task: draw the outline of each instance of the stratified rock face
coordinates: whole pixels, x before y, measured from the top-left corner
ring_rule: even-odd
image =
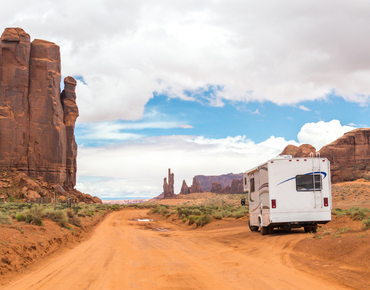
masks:
[[[163,192],[165,200],[167,198],[172,198],[175,196],[174,191],[174,176],[173,172],[171,175],[171,169],[168,169],[168,183],[167,184],[167,180],[165,177],[164,179]]]
[[[199,193],[203,192],[202,188],[201,187],[199,182],[198,182],[196,177],[193,177],[193,182],[189,189],[189,192],[192,193]]]
[[[30,36],[20,28],[7,28],[1,36],[0,45],[0,170],[15,169],[32,177],[43,177],[45,181],[62,185],[70,191],[76,184],[76,163],[77,147],[74,137],[74,126],[78,113],[75,91],[76,81],[71,77],[67,77],[65,81],[65,88],[61,97],[60,90],[61,73],[59,48],[56,44],[46,41],[37,39],[30,43]]]
[[[216,182],[212,182],[212,187],[210,191],[214,193],[221,193],[222,191],[222,185],[220,183]]]
[[[350,181],[361,178],[370,178],[370,131],[369,127],[364,129],[356,129],[344,134],[344,135],[335,141],[323,147],[320,151],[321,157],[327,157],[331,163],[331,172],[332,182]]]
[[[30,76],[29,101],[30,121],[29,164],[29,175],[33,177],[42,176],[48,181],[63,184],[66,179],[66,130],[63,119],[63,108],[60,99],[60,82],[61,76],[59,47],[53,43],[35,39],[31,45]]]
[[[79,115],[78,108],[76,102],[76,96],[75,89],[77,83],[75,79],[71,77],[64,78],[65,87],[61,95],[61,98],[64,111],[64,122],[66,129],[67,144],[66,161],[67,178],[64,184],[67,189],[72,189],[76,183],[76,177],[77,167],[76,163],[77,153],[77,144],[75,140],[74,132],[76,119]]]
[[[355,180],[361,178],[370,178],[370,128],[364,128],[362,129],[356,129],[345,134],[335,141],[321,148],[319,156],[328,158],[331,164],[331,179],[333,183],[338,182]],[[316,151],[314,147],[307,144],[305,144],[298,147],[289,144],[280,155],[292,155],[292,157],[309,157],[312,151],[316,157]]]
[[[31,44],[29,35],[19,28],[8,28],[3,33],[0,40],[0,169],[5,170],[11,168],[16,168],[24,171],[28,171],[28,162],[29,124],[29,104],[28,100],[29,82],[29,68]]]
[[[218,193],[230,194],[239,193],[243,193],[243,179],[233,179],[231,183],[231,185],[228,185],[224,188],[222,188],[222,185],[216,182],[213,182],[212,185],[211,192]]]
[[[226,174],[217,176],[210,176],[198,175],[196,176],[197,180],[200,184],[201,187],[203,191],[210,191],[212,187],[212,183],[215,182],[219,183],[223,187],[230,185],[233,179],[242,179],[243,177],[243,173],[238,174],[228,173],[230,174]]]
[[[190,193],[189,188],[187,185],[185,180],[183,180],[183,184],[182,185],[180,194],[188,194]]]

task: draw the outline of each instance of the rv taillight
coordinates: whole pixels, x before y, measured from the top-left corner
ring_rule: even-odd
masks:
[[[272,208],[276,208],[276,200],[274,199],[270,200],[272,201]]]
[[[326,196],[324,199],[324,206],[327,207],[328,205],[328,199]]]

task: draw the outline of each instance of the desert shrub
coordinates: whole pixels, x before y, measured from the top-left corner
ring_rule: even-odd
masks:
[[[168,206],[164,205],[158,205],[158,206],[152,209],[151,212],[153,213],[157,213],[163,215],[167,215],[169,213]]]
[[[8,225],[12,224],[12,220],[9,215],[1,213],[0,216],[0,224],[7,225]]]
[[[370,216],[368,219],[364,219],[362,222],[363,226],[367,227],[366,228],[370,227]]]
[[[189,218],[188,222],[189,226],[195,223],[196,221],[195,217],[193,216],[189,216]]]
[[[185,218],[183,218],[182,221],[184,223],[188,220]]]
[[[73,218],[74,214],[75,215],[73,211],[69,209],[68,210],[67,208],[66,213],[68,217],[69,218]]]
[[[360,220],[360,221],[365,219],[369,210],[370,209],[364,208],[356,207],[352,207],[346,210],[346,214],[350,215],[350,217],[354,220]]]
[[[216,212],[215,214],[214,212],[213,218],[220,220],[224,217],[223,216],[222,212]]]
[[[69,222],[74,225],[78,227],[82,227],[82,223],[80,218],[77,216],[76,215],[72,216],[70,219],[69,217]]]
[[[9,202],[14,202],[14,198],[13,195],[10,195],[9,200]]]
[[[202,227],[206,224],[211,222],[212,218],[210,215],[206,214],[201,216],[200,216],[198,220],[196,221],[196,225]]]
[[[62,227],[66,227],[69,221],[67,215],[64,210],[60,210],[52,211],[54,210],[50,210],[45,213],[46,217],[54,221],[60,225]]]
[[[233,213],[233,215],[236,219],[244,217],[248,212],[249,212],[247,208],[242,208],[237,211]]]
[[[22,222],[20,221],[25,221],[25,218],[23,214],[20,213],[16,215],[16,217],[17,221]]]
[[[332,211],[331,211],[333,215],[340,217],[344,215],[346,215],[346,211],[343,210],[339,208],[335,208],[337,209],[332,209]]]
[[[35,206],[37,207],[32,207],[32,208],[23,212],[22,213],[23,216],[25,216],[25,222],[28,223],[35,225],[42,226],[44,225],[42,218],[44,217],[45,212],[43,207],[41,206]]]

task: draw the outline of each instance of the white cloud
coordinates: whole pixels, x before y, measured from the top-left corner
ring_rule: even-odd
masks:
[[[342,126],[338,120],[333,120],[329,122],[320,121],[316,123],[307,123],[303,126],[298,134],[299,143],[304,144],[310,144],[316,148],[316,150],[320,150],[324,146],[334,141],[340,137],[345,133],[356,128],[349,126]]]
[[[303,105],[302,105],[298,107],[300,108],[299,109],[306,111],[311,111],[311,110]]]
[[[150,196],[154,197],[162,192],[163,178],[166,177],[168,168],[171,168],[175,176],[175,192],[179,193],[183,178],[190,186],[194,175],[202,174],[207,175],[217,175],[231,172],[240,173],[267,160],[272,157],[276,156],[289,144],[299,145],[293,141],[287,141],[282,138],[271,137],[265,141],[257,144],[243,136],[229,137],[221,139],[214,139],[202,137],[186,136],[164,136],[160,137],[152,137],[140,139],[140,142],[126,142],[120,145],[99,147],[91,147],[79,146],[78,159],[77,189],[101,197]]]
[[[268,100],[277,104],[296,104],[302,101],[322,98],[331,93],[342,96],[347,100],[364,104],[369,104],[370,85],[370,44],[365,36],[370,33],[370,3],[366,1],[299,1],[286,0],[278,1],[269,0],[265,1],[183,1],[161,0],[156,1],[102,0],[56,1],[42,0],[35,2],[18,0],[4,2],[0,11],[0,23],[3,28],[13,26],[23,27],[33,38],[40,38],[55,42],[61,47],[63,75],[82,75],[86,85],[79,81],[77,88],[77,100],[80,110],[79,122],[92,122],[122,119],[135,120],[142,118],[145,104],[153,97],[153,92],[166,93],[170,97],[194,100],[193,92],[207,91],[210,86],[218,89],[211,94],[203,96],[213,106],[223,106],[225,100],[248,102],[252,100],[262,101]]]

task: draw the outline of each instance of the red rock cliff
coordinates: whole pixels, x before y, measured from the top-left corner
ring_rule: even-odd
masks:
[[[76,181],[76,163],[77,147],[74,137],[74,126],[78,113],[74,89],[77,82],[71,77],[67,77],[65,81],[66,86],[61,99],[60,88],[61,73],[59,48],[56,44],[46,41],[37,39],[30,43],[30,36],[20,28],[7,28],[2,35],[0,41],[0,170],[15,169],[32,177],[43,177],[46,182],[62,184],[68,191],[74,188]]]

